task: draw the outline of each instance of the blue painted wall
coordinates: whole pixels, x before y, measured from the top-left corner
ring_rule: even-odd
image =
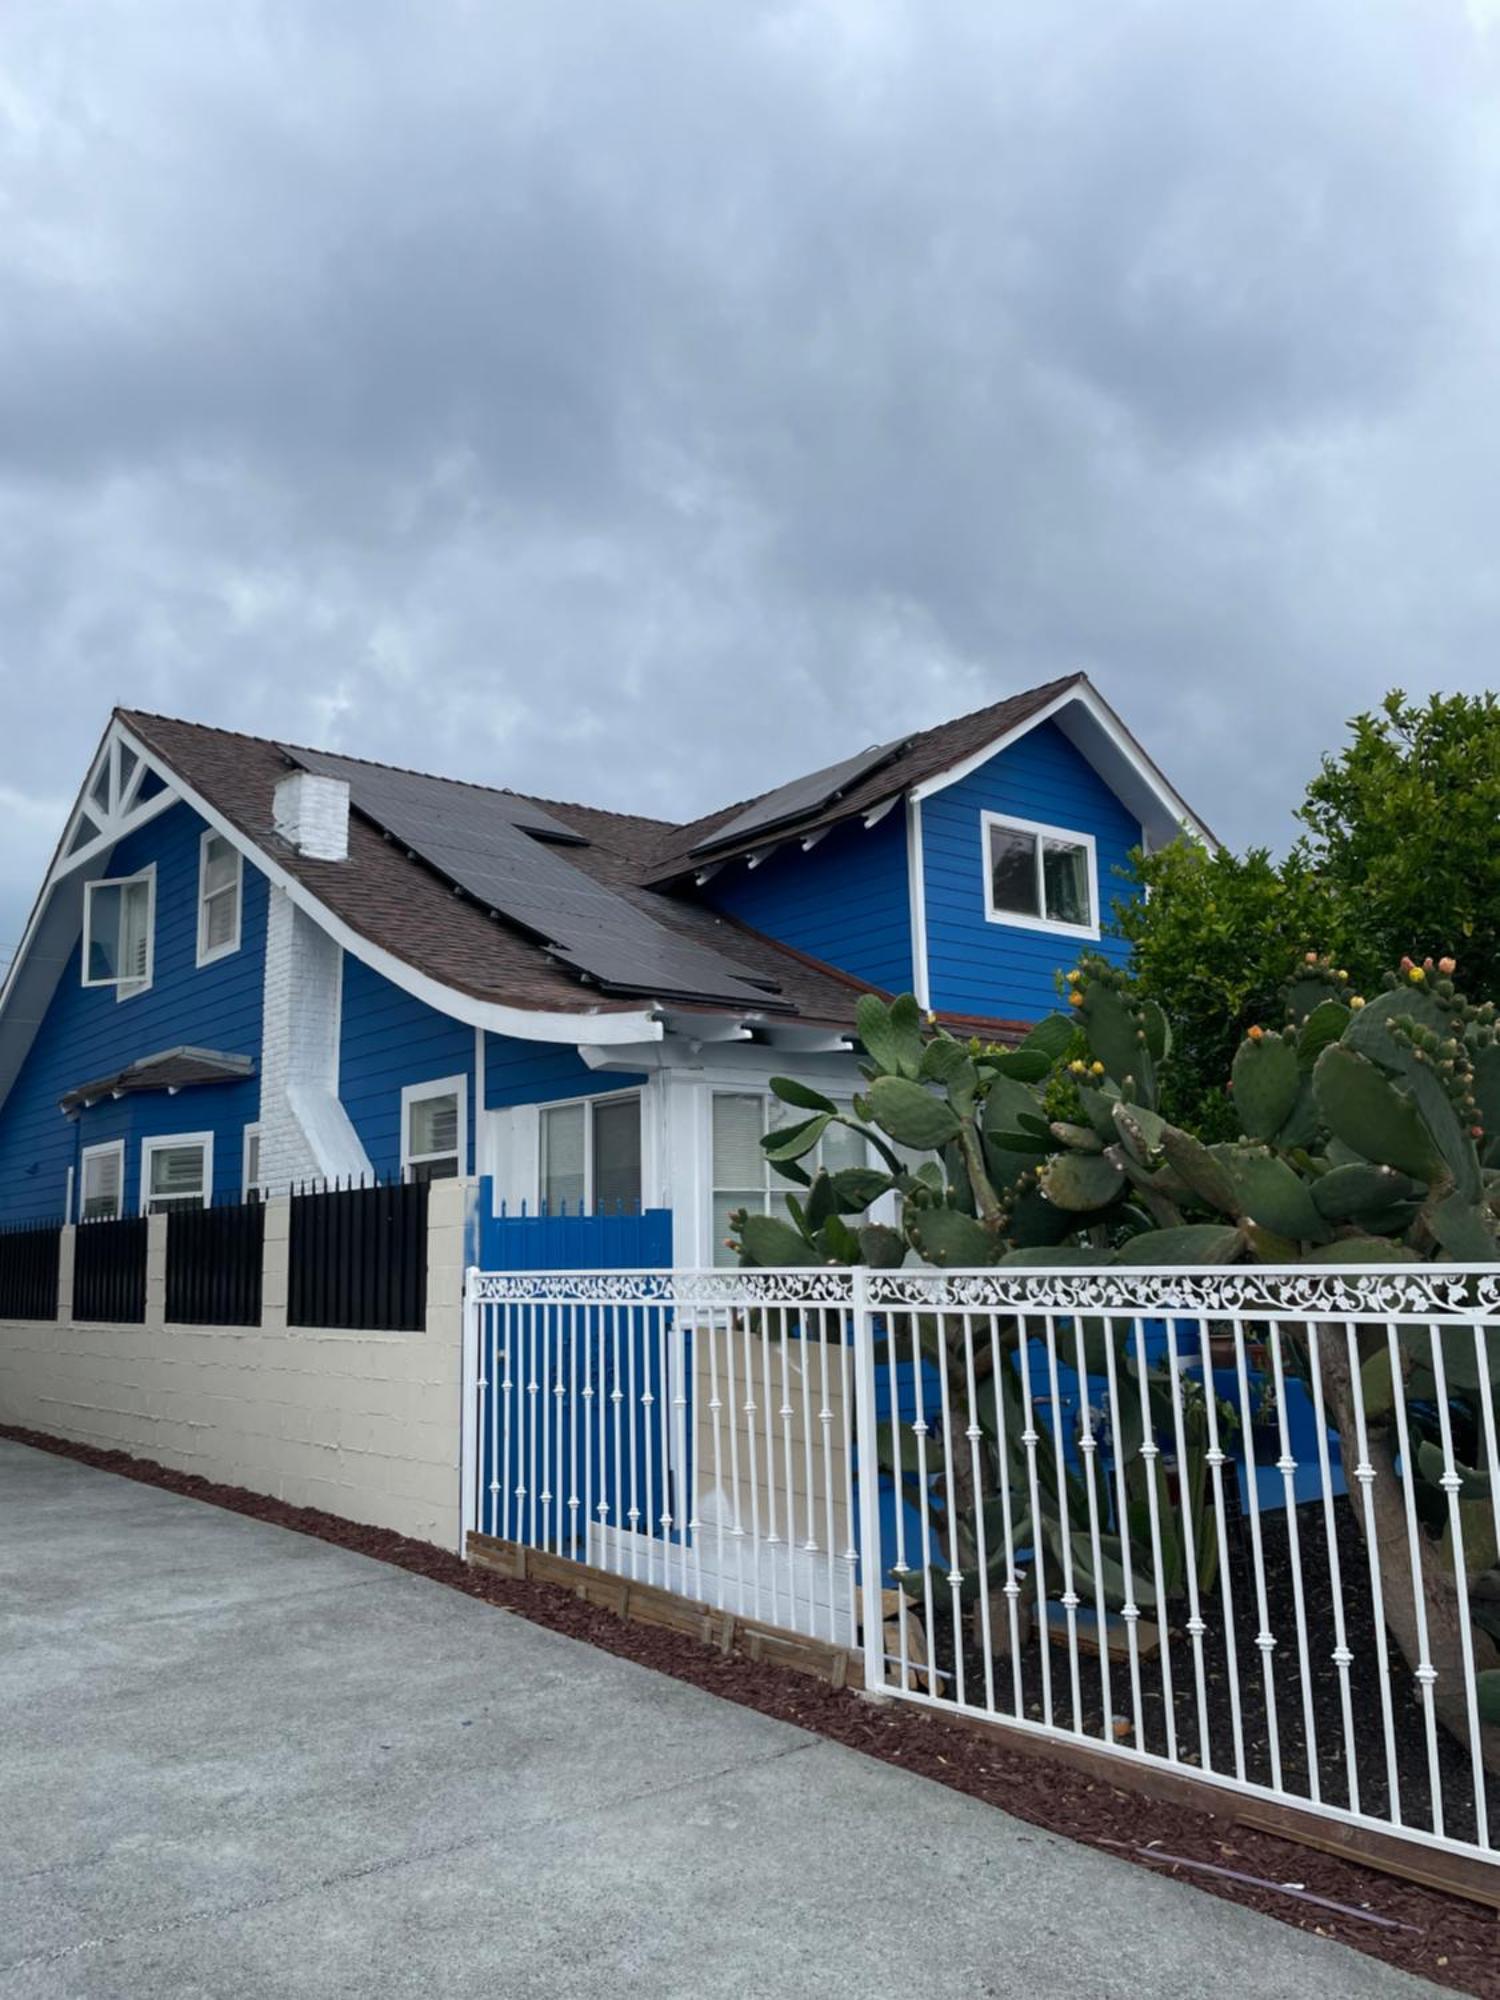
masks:
[[[535,1042],[492,1034],[485,1035],[486,1107],[492,1109],[552,1102],[639,1087],[647,1080],[641,1075],[590,1070],[573,1045]]]
[[[751,871],[742,860],[730,863],[704,887],[704,900],[743,922],[874,985],[899,993],[911,989],[912,969],[905,812],[899,804],[869,831],[859,822],[833,829],[808,853],[794,842]],[[732,938],[724,946],[732,957]]]
[[[462,1074],[468,1083],[468,1167],[474,1164],[474,1029],[419,1001],[346,953],[343,970],[339,1094],[374,1169],[381,1177],[399,1174],[401,1154],[401,1093],[404,1086]]]
[[[1127,891],[1113,872],[1141,840],[1141,827],[1054,723],[1044,723],[962,780],[922,802],[923,860],[931,1005],[938,1010],[1026,1021],[1038,1018],[1057,1007],[1056,973],[1071,966],[1082,951],[1094,951],[1123,962],[1129,950],[1119,939],[1094,943],[987,921],[980,812],[995,811],[1094,835],[1097,844],[1098,890],[1103,917]]]
[[[124,1137],[126,1212],[138,1206],[141,1138],[207,1130],[214,1132],[214,1193],[221,1200],[238,1194],[241,1182],[243,1127],[258,1116],[259,1078],[183,1092],[176,1097],[154,1092],[98,1104],[71,1122],[58,1111],[58,1098],[76,1085],[184,1043],[260,1058],[267,881],[247,861],[244,873],[241,949],[201,969],[195,966],[199,851],[204,822],[181,802],[119,844],[110,861],[111,874],[132,874],[155,861],[157,869],[154,975],[151,989],[122,1001],[110,990],[81,987],[79,950],[76,946],[21,1071],[0,1110],[0,1216],[7,1220],[48,1219],[62,1215],[68,1170],[83,1145]]]

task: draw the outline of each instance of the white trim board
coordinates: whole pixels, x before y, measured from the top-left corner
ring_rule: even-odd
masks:
[[[1044,723],[1052,720],[1141,824],[1144,835],[1155,845],[1165,844],[1183,830],[1215,849],[1219,842],[1130,736],[1120,718],[1087,681],[1065,689],[1045,706],[964,759],[913,787],[909,797],[918,803],[958,783]]]

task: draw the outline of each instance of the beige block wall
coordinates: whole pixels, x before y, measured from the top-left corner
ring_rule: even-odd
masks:
[[[459,1543],[462,1286],[471,1183],[434,1182],[430,1198],[426,1332],[391,1334],[295,1329],[286,1324],[289,1203],[267,1203],[262,1325],[258,1328],[189,1327],[165,1324],[165,1218],[151,1219],[145,1324],[133,1326],[72,1323],[72,1230],[63,1231],[58,1323],[0,1322],[0,1421],[139,1457],[456,1549]]]
[[[693,1339],[694,1512],[719,1518],[724,1509],[745,1526],[775,1524],[781,1537],[842,1551],[851,1544],[848,1441],[853,1416],[847,1347],[815,1340],[787,1339],[736,1313],[730,1322],[718,1317],[695,1324]]]

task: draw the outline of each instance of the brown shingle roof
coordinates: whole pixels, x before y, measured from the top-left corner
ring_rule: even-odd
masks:
[[[709,849],[713,834],[758,801],[748,799],[670,831],[653,856],[648,879],[659,885],[681,877],[706,864],[750,851],[772,838],[799,836],[867,810],[956,765],[1039,713],[1068,689],[1086,681],[1086,675],[1075,673],[911,736],[896,757],[853,784],[835,800],[777,828],[772,836],[763,831],[727,843],[721,850]]]
[[[309,860],[279,838],[272,822],[274,789],[292,765],[286,748],[265,739],[138,711],[119,710],[125,726],[360,937],[464,995],[506,1006],[584,1015],[639,1008],[640,995],[604,992],[549,956],[543,944],[453,891],[453,886],[356,812],[351,813],[349,860],[340,864]],[[551,850],[677,935],[713,949],[777,985],[765,1004],[775,1016],[835,1027],[851,1026],[862,982],[668,889],[705,863],[754,850],[769,837],[764,832],[711,849],[712,835],[756,802],[748,799],[682,825],[443,778],[436,783],[540,806],[581,835],[588,844]],[[776,828],[775,838],[798,837],[876,806],[961,762],[1035,716],[1087,677],[1074,673],[910,737],[895,758],[816,809]],[[957,1028],[1006,1037],[1024,1031],[1025,1024],[964,1019]],[[691,1005],[754,1016],[755,1006],[726,1001]]]
[[[323,863],[300,855],[275,833],[272,819],[274,788],[290,767],[286,754],[271,741],[170,718],[121,709],[120,719],[148,748],[359,936],[458,992],[495,1004],[583,1015],[640,1008],[640,997],[605,994],[551,960],[541,946],[506,923],[492,919],[356,813],[351,814],[349,860]],[[838,1027],[850,1024],[861,983],[696,904],[680,901],[640,886],[645,844],[665,829],[659,823],[584,807],[548,805],[587,839],[589,846],[553,850],[681,935],[722,948],[742,964],[776,982],[777,992],[766,997],[776,1016]],[[753,1003],[710,1009],[755,1015]]]

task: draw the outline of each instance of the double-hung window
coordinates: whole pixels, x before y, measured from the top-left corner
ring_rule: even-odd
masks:
[[[1011,925],[1090,938],[1099,936],[1096,846],[1093,836],[993,813],[982,814],[983,849],[987,919]]]
[[[124,1170],[124,1146],[122,1140],[82,1149],[79,1218],[82,1222],[115,1219],[122,1214]]]
[[[177,1207],[207,1207],[210,1198],[212,1167],[212,1134],[202,1133],[143,1140],[140,1207],[144,1213],[165,1213]]]
[[[809,1114],[762,1092],[715,1092],[712,1102],[712,1210],[714,1262],[724,1265],[734,1261],[727,1244],[730,1215],[742,1209],[765,1214],[786,1214],[786,1196],[799,1190],[779,1175],[762,1148],[761,1140],[769,1131],[805,1120]],[[844,1125],[830,1124],[813,1152],[798,1163],[811,1174],[824,1166],[831,1172],[869,1164],[864,1139]]]
[[[638,1092],[624,1095],[592,1098],[545,1107],[541,1113],[541,1201],[547,1213],[634,1210],[640,1206],[642,1194],[641,1103]]]
[[[200,967],[237,951],[241,938],[242,855],[226,838],[210,830],[203,835],[200,847],[198,922],[196,962]]]
[[[467,1110],[467,1078],[458,1076],[406,1087],[402,1093],[402,1177],[409,1181],[425,1181],[462,1176],[466,1170]]]
[[[154,866],[132,877],[100,880],[86,885],[81,980],[86,987],[114,987],[118,999],[124,999],[149,987],[152,981],[155,886]]]

